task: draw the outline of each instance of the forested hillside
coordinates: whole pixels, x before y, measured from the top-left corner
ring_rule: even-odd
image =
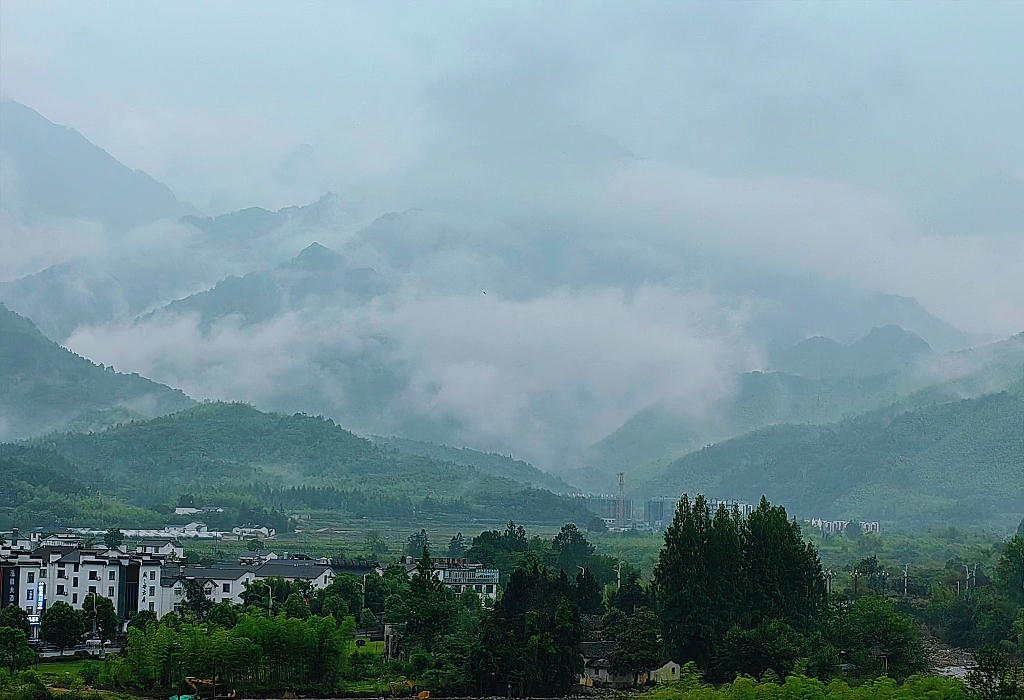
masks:
[[[713,411],[695,418],[658,404],[637,413],[615,432],[590,447],[584,457],[588,469],[578,479],[599,490],[612,490],[615,472],[625,470],[628,481],[635,483],[651,478],[672,461],[701,448],[766,426],[789,423],[827,424],[898,403],[906,409],[974,397],[1006,389],[1020,379],[1024,355],[1024,334],[964,351],[941,354],[929,353],[920,337],[895,327],[879,329],[848,347],[822,337],[811,338],[782,353],[779,362],[789,371],[753,372],[737,376],[733,392]]]
[[[379,445],[389,447],[406,454],[423,456],[473,467],[488,475],[505,478],[563,494],[578,492],[578,488],[571,486],[555,476],[542,471],[527,462],[499,454],[482,452],[467,448],[459,448],[427,442],[423,442],[396,437],[376,437],[372,439]]]
[[[1005,529],[1016,524],[1024,507],[1024,396],[1019,383],[1010,390],[977,398],[907,409],[907,405],[896,405],[829,425],[782,425],[770,427],[706,448],[673,462],[642,487],[646,494],[704,493],[712,496],[755,500],[763,494],[801,517],[880,519],[899,526],[918,527],[943,523],[990,526]]]
[[[33,443],[64,456],[86,478],[111,484],[111,492],[129,503],[149,507],[175,503],[185,494],[215,506],[219,497],[235,502],[242,496],[262,506],[319,509],[398,518],[410,516],[415,508],[474,516],[562,522],[589,517],[580,503],[498,477],[486,475],[474,467],[383,449],[321,417],[264,413],[244,404],[208,403],[146,422],[137,421],[94,433],[50,434]]]
[[[0,305],[0,440],[23,439],[52,429],[63,429],[75,424],[86,427],[105,425],[132,417],[146,418],[183,409],[195,403],[184,393],[134,374],[128,375],[117,373],[111,368],[96,365],[49,340],[29,320]]]

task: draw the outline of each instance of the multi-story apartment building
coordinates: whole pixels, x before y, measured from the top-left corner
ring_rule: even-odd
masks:
[[[157,610],[159,573],[164,557],[138,553],[126,553],[116,549],[41,546],[31,551],[0,549],[0,566],[3,576],[2,605],[17,604],[28,612],[31,626],[37,629],[41,613],[54,601],[62,601],[80,610],[86,597],[91,593],[109,598],[113,602],[115,611],[121,619],[127,620],[139,610]]]

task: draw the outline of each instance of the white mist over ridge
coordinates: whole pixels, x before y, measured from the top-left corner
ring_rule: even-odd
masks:
[[[388,6],[380,4],[313,5],[309,13],[227,4],[174,11],[147,6],[49,7],[7,1],[0,8],[4,95],[40,111],[21,132],[6,121],[0,161],[0,299],[83,356],[181,388],[194,397],[252,401],[259,408],[327,414],[359,432],[410,436],[523,455],[546,467],[570,466],[584,449],[651,404],[697,419],[715,411],[741,372],[766,368],[772,352],[818,334],[849,344],[879,326],[898,325],[921,335],[936,352],[968,347],[981,335],[1008,336],[1024,327],[1024,147],[1024,74],[1012,28],[1024,20],[1020,6],[743,5],[691,4],[636,9],[622,4]],[[29,139],[32,133],[67,135],[80,157],[62,159],[79,183],[110,182],[102,210],[58,208],[33,159],[58,138]],[[133,183],[156,204],[125,219]],[[329,251],[307,268],[292,260],[315,241]],[[136,58],[112,71],[111,54]]]

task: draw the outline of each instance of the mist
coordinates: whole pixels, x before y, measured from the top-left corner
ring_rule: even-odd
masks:
[[[192,397],[251,401],[263,409],[327,414],[356,431],[443,441],[523,456],[549,469],[573,466],[586,448],[653,403],[696,418],[715,412],[740,372],[767,369],[772,351],[818,333],[849,344],[878,325],[899,322],[941,351],[1015,334],[1024,326],[1024,72],[1018,45],[1024,7],[1014,4],[623,4],[619,3],[357,4],[184,4],[162,7],[117,3],[77,6],[6,2],[0,8],[0,91],[167,186],[181,205],[172,216],[125,230],[91,219],[15,206],[26,176],[10,158],[3,161],[0,282],[44,331],[86,357],[181,388]],[[384,281],[376,291],[298,286],[290,262],[314,241],[339,254],[345,271],[370,269]],[[231,301],[203,311],[171,304],[248,273],[277,290],[272,307],[254,310]],[[946,343],[920,319],[873,314],[878,296],[911,298],[966,339]],[[262,229],[231,236],[205,219],[252,207],[281,213]],[[55,313],[37,277],[56,264],[77,271],[62,293],[80,311]]]

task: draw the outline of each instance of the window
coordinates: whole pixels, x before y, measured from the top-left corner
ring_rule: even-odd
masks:
[[[115,580],[116,572],[112,570],[108,572],[108,579],[112,581]]]
[[[225,593],[229,593],[230,591],[230,585],[229,583],[226,583],[222,584],[222,592]]]
[[[35,582],[35,572],[28,572],[27,575],[27,583],[31,584]]]
[[[184,593],[181,587],[175,587],[174,590],[174,595],[176,596],[180,596]]]
[[[60,596],[62,596],[66,595],[66,590],[64,585],[58,584],[57,586],[57,590],[56,594]]]
[[[107,596],[111,598],[114,596],[114,587],[110,586],[112,587],[108,587],[108,592]]]
[[[89,586],[88,588],[88,592],[91,594],[95,594],[97,592],[96,587],[97,586]]]
[[[152,602],[151,601],[148,605],[149,612],[150,611],[154,611],[154,603]]]
[[[99,580],[99,572],[95,570],[90,570],[89,573],[89,577],[88,575],[89,580]]]
[[[73,571],[77,573],[78,571],[79,573],[79,565],[78,563],[74,563],[73,566]]]
[[[39,579],[43,579],[47,577],[47,574],[46,569],[42,569],[39,573]]]
[[[73,593],[72,596],[72,604],[77,604],[78,600],[78,595],[77,593]]]
[[[72,577],[72,587],[78,587],[79,585],[79,577],[75,576],[76,577]]]
[[[61,568],[57,570],[57,578],[63,579],[67,579],[66,569]]]
[[[29,600],[33,600],[34,598],[34,591],[30,589],[26,591],[26,599]]]
[[[26,606],[25,609],[27,613],[32,614],[34,611],[33,606]]]
[[[149,589],[149,595],[152,596],[150,597],[155,596],[155,586],[150,586]]]

